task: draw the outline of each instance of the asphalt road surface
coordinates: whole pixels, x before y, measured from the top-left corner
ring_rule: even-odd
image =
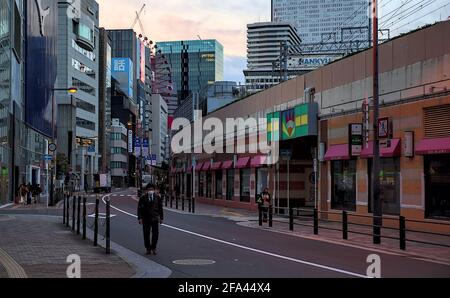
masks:
[[[160,237],[158,245],[158,255],[147,257],[173,271],[172,277],[189,278],[293,278],[317,277],[322,278],[358,278],[365,277],[368,268],[367,257],[372,254],[380,255],[381,262],[381,276],[385,278],[396,277],[450,277],[450,266],[414,259],[407,257],[377,252],[293,236],[240,226],[233,221],[224,218],[176,213],[166,209],[164,222],[160,230]],[[144,254],[145,250],[143,243],[142,228],[136,219],[137,202],[130,190],[110,194],[113,217],[111,221],[111,240],[139,254]],[[104,205],[102,201],[100,212],[104,212]],[[192,264],[178,264],[187,262]]]

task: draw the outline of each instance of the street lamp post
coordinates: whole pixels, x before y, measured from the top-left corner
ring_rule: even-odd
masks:
[[[77,93],[78,89],[74,87],[71,87],[67,88],[55,88],[51,89],[52,93],[52,134],[51,143],[53,147],[55,144],[55,94],[54,96],[55,91],[65,91],[69,93],[69,94],[73,94]],[[52,163],[53,166],[51,170],[50,184],[49,203],[50,206],[53,206],[54,202],[54,180],[57,163],[57,153],[56,155],[54,150],[53,152],[53,156]]]

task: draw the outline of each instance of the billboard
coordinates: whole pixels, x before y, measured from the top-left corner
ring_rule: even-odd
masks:
[[[57,1],[46,1],[45,6],[42,6],[41,1],[25,0],[26,24],[25,33],[26,37],[25,58],[26,62],[25,75],[25,122],[37,131],[49,137],[52,136],[53,87],[55,87],[57,67],[57,50],[56,46],[57,26],[57,14],[58,12]],[[56,122],[56,114],[53,118]],[[60,96],[60,94],[55,94],[55,96]]]
[[[141,82],[145,84],[145,76],[146,58],[146,52],[144,44],[142,41],[139,41],[140,45],[140,78]]]
[[[129,98],[133,98],[133,63],[131,59],[127,58],[112,58],[112,75],[120,84],[122,90]]]

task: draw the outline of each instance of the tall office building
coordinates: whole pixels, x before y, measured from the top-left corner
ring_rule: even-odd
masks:
[[[48,175],[49,163],[44,161],[44,157],[48,152],[47,148],[52,136],[52,104],[53,88],[56,78],[56,48],[57,6],[56,1],[50,1],[42,8],[40,1],[26,0],[21,1],[11,0],[0,0],[0,205],[13,201],[17,196],[17,190],[20,183],[40,184],[44,192],[42,198],[48,194]]]
[[[296,28],[304,43],[319,43],[323,41],[329,41],[340,40],[341,36],[341,28],[356,27],[368,27],[369,22],[368,13],[369,0],[308,0],[303,1],[281,0],[271,0],[272,17],[272,21],[277,22],[291,22]],[[344,30],[344,40],[368,37],[368,32],[366,28],[361,31],[357,30]]]
[[[111,93],[112,59],[111,40],[105,28],[100,28],[99,49],[99,128],[99,148],[100,156],[99,167],[100,172],[105,173],[109,172],[110,166],[110,157],[111,153],[110,146],[109,134],[111,130]]]
[[[88,188],[92,188],[94,184],[94,176],[98,171],[99,149],[99,94],[98,90],[99,84],[99,4],[94,0],[81,0],[73,3],[63,2],[58,2],[58,44],[57,48],[58,56],[57,81],[54,88],[67,88],[73,86],[79,90],[75,95],[60,91],[56,96],[58,107],[58,151],[60,163],[67,162],[69,168],[61,170],[65,173],[72,172],[78,175],[80,188],[84,189],[86,182]]]
[[[247,68],[244,72],[246,83],[247,92],[252,93],[257,92],[272,87],[280,82],[280,76],[274,73],[278,67],[281,54],[281,47],[282,43],[288,45],[295,45],[300,44],[302,40],[298,34],[296,29],[289,23],[262,22],[247,25]],[[298,75],[298,72],[294,72],[290,75]]]
[[[212,84],[216,81],[223,81],[223,70],[224,51],[223,46],[216,40],[189,40],[187,41],[156,42],[156,47],[166,58],[171,69],[172,75],[172,79],[177,90],[178,98],[178,104],[190,95],[200,91],[208,85]]]

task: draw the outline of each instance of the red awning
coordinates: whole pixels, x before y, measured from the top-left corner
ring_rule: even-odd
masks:
[[[326,153],[324,158],[328,161],[331,160],[346,160],[350,159],[349,152],[349,145],[347,144],[342,144],[338,145],[334,145],[330,146]]]
[[[202,171],[208,171],[210,169],[211,163],[212,162],[207,161],[209,162],[206,162],[203,164]]]
[[[236,164],[235,168],[239,169],[242,168],[246,168],[249,162],[250,158],[251,157],[241,157],[243,158],[239,158]]]
[[[232,168],[233,165],[233,161],[231,160],[227,161],[225,161],[222,163],[222,167],[221,168],[225,170]]]
[[[196,171],[200,171],[202,169],[203,165],[203,164],[204,163],[201,162],[197,163],[197,164],[195,168]]]
[[[439,154],[443,154],[450,153],[450,137],[445,138],[425,139],[424,139],[420,141],[416,148],[416,154],[421,155]]]
[[[250,166],[253,168],[255,168],[263,166],[266,162],[267,157],[264,155],[259,155],[261,156],[256,156],[252,158],[250,162]]]
[[[221,168],[222,162],[214,162],[211,166],[211,170],[219,170]]]
[[[393,157],[400,156],[401,154],[401,148],[400,143],[401,143],[400,139],[392,139],[391,142],[390,147],[384,148],[380,148],[380,157]],[[363,149],[360,156],[362,158],[372,158],[373,156],[373,141],[369,142],[369,143],[368,147]]]

